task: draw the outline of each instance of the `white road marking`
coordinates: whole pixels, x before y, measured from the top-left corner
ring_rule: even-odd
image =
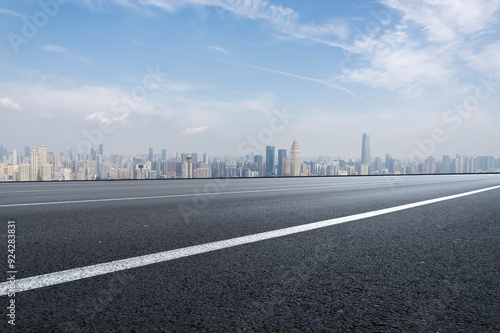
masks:
[[[31,206],[50,205],[67,204],[84,203],[105,202],[122,201],[137,200],[156,199],[175,198],[179,197],[202,196],[222,195],[231,194],[240,194],[255,193],[272,192],[319,189],[330,188],[341,188],[362,186],[364,187],[384,184],[384,182],[377,183],[371,182],[373,183],[360,183],[344,185],[313,186],[305,187],[282,188],[274,189],[263,189],[255,190],[237,191],[221,192],[199,193],[180,194],[156,196],[136,197],[115,198],[101,199],[90,199],[69,201],[49,202],[26,203],[8,204],[0,205],[0,208],[14,207]]]
[[[205,253],[285,236],[327,227],[339,224],[387,214],[435,203],[454,199],[472,195],[496,189],[500,189],[500,185],[493,187],[432,199],[354,215],[326,220],[292,227],[229,239],[146,255],[78,268],[20,279],[16,280],[16,292],[21,292],[79,280],[120,271],[168,261],[181,258]],[[4,282],[0,284],[0,296],[7,295],[10,282]]]

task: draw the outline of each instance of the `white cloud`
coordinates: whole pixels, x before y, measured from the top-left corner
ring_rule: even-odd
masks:
[[[12,100],[11,98],[7,97],[2,97],[4,98],[0,98],[0,105],[8,109],[19,111],[21,111],[22,110],[20,105]]]
[[[222,20],[224,11],[230,13],[267,24],[275,31],[288,37],[299,39],[304,39],[323,44],[352,50],[350,46],[344,43],[337,42],[337,39],[345,39],[348,35],[348,24],[341,21],[331,21],[321,25],[310,23],[301,23],[299,14],[291,8],[278,5],[274,5],[265,0],[185,0],[181,1],[175,0],[144,0],[140,1],[141,7],[136,6],[135,1],[127,0],[110,0],[112,3],[126,7],[137,9],[146,9],[149,7],[157,7],[171,13],[176,11],[189,5],[193,5],[214,7],[217,11]],[[88,5],[94,7],[96,0],[87,0]]]
[[[213,50],[217,51],[226,55],[229,55],[229,51],[228,51],[225,49],[221,47],[213,46],[208,46],[208,48]]]
[[[72,57],[72,58],[85,63],[90,66],[91,62],[86,58],[72,53],[66,48],[61,46],[48,44],[41,48],[48,52],[53,52],[63,54]]]
[[[456,82],[459,74],[463,72],[463,61],[468,62],[471,68],[485,72],[496,70],[498,62],[495,57],[496,47],[490,46],[477,53],[478,37],[484,42],[491,38],[488,34],[488,29],[492,29],[497,21],[495,15],[500,8],[500,0],[489,1],[483,0],[468,1],[460,0],[448,0],[438,1],[434,0],[412,1],[380,0],[384,5],[401,13],[401,19],[396,15],[391,15],[392,24],[393,28],[388,28],[378,36],[366,37],[361,44],[357,40],[357,50],[361,57],[361,66],[357,68],[347,67],[339,77],[348,82],[355,82],[402,92],[409,96],[419,95],[428,88],[435,86],[446,87]]]
[[[200,127],[196,127],[185,129],[182,133],[187,135],[190,134],[196,134],[201,133],[207,130],[209,128],[206,126],[198,126]]]
[[[18,17],[23,17],[24,15],[15,11],[14,11],[7,9],[0,8],[0,14],[4,14]]]
[[[360,99],[366,102],[365,99],[354,92],[346,88],[334,83],[318,79],[286,72],[254,65],[237,63],[233,62],[229,62],[229,63],[240,66],[254,69],[262,71],[276,74],[284,76],[292,77],[298,79],[319,83],[333,89],[339,90],[343,91]]]
[[[474,34],[483,30],[496,21],[496,13],[500,8],[500,1],[496,0],[433,0],[411,1],[381,0],[381,2],[389,7],[399,11],[403,14],[403,20],[410,24],[412,22],[421,27],[427,35],[429,40],[435,42],[446,42],[455,41]]]
[[[45,51],[52,52],[60,53],[69,55],[70,54],[68,50],[64,47],[60,46],[47,44],[42,47]]]
[[[470,67],[486,76],[491,75],[495,75],[500,78],[500,41],[496,41],[496,42],[482,48],[475,53],[464,51],[461,52],[462,56],[468,63],[469,67]]]

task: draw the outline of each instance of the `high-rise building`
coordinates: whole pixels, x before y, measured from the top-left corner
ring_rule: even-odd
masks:
[[[266,174],[267,176],[271,176],[275,174],[274,170],[275,168],[275,146],[266,146]]]
[[[378,171],[382,169],[382,159],[380,157],[376,157],[375,160],[375,166],[374,166],[376,171]]]
[[[21,164],[19,168],[19,181],[30,181],[30,164],[26,162],[25,162]]]
[[[38,162],[40,167],[48,163],[48,148],[43,145],[37,148],[39,158]]]
[[[29,153],[30,174],[29,179],[31,181],[38,181],[39,163],[39,153],[34,150]]]
[[[361,164],[371,165],[371,154],[370,141],[370,137],[367,133],[363,133],[362,145],[361,160]]]
[[[14,165],[18,163],[18,158],[16,149],[14,149],[12,155],[12,164],[14,164]]]
[[[254,162],[257,163],[262,163],[263,161],[263,156],[261,155],[255,155],[254,158]]]
[[[208,158],[208,157],[207,153],[203,153],[203,162],[204,164],[208,164],[209,163]]]
[[[286,158],[287,156],[287,150],[285,149],[279,149],[278,152],[278,163],[277,172],[278,176],[283,176],[283,158]]]
[[[188,155],[185,155],[185,160],[182,164],[181,174],[181,178],[193,178],[193,170],[192,163],[191,161],[192,157],[190,154],[186,154]]]
[[[464,173],[464,156],[462,155],[458,155],[457,153],[455,161],[455,173]]]
[[[161,153],[161,157],[162,161],[166,161],[167,159],[167,154],[166,149],[162,149]]]
[[[396,168],[396,164],[395,159],[389,158],[387,164],[388,173],[391,174],[395,174]]]
[[[103,151],[103,144],[99,144],[99,155],[104,156]]]
[[[389,169],[390,159],[391,161],[392,157],[390,154],[386,154],[384,167],[386,168],[384,169]]]
[[[151,162],[153,161],[153,148],[149,148],[149,150],[148,161]]]
[[[301,168],[300,161],[300,148],[298,143],[295,139],[291,147],[290,166],[290,175],[293,176],[300,176],[300,166]]]
[[[283,157],[282,160],[282,171],[281,169],[282,176],[290,176],[291,174],[290,169],[291,161],[291,157]]]
[[[441,173],[450,173],[451,171],[450,156],[446,155],[444,155],[442,156]]]
[[[51,181],[52,179],[52,165],[50,164],[45,164],[40,167],[40,177],[41,181]]]

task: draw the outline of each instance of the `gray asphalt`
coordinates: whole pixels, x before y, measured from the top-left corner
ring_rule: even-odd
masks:
[[[401,332],[500,332],[500,188],[465,197],[297,234],[19,293],[16,297],[16,328],[7,324],[7,296],[0,297],[3,312],[0,330],[24,332],[176,332],[199,331],[248,332]],[[0,183],[0,219],[4,226],[0,232],[5,253],[3,266],[6,270],[7,220],[16,220],[16,260],[18,279],[127,258],[341,217],[500,185],[500,175],[435,175],[421,176],[149,181],[42,183]]]

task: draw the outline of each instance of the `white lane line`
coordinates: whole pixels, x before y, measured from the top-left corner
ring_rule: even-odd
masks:
[[[252,243],[323,228],[343,223],[364,219],[435,203],[450,200],[496,189],[500,189],[500,185],[473,191],[393,207],[344,217],[337,218],[291,227],[250,235],[182,248],[120,260],[52,273],[20,279],[16,281],[16,292],[21,292],[97,276],[172,260]],[[0,296],[7,295],[10,282],[4,282],[0,284]]]
[[[374,183],[339,185],[317,186],[288,188],[270,189],[265,189],[241,191],[220,192],[202,193],[177,194],[173,195],[152,196],[140,197],[111,198],[105,199],[91,199],[70,201],[48,202],[27,203],[13,204],[8,204],[0,205],[0,208],[15,207],[48,205],[69,204],[82,203],[105,202],[139,200],[154,199],[175,198],[179,197],[202,196],[222,195],[231,194],[240,194],[255,193],[272,192],[306,190],[330,188],[337,188],[356,187],[363,186],[363,187],[379,185],[385,184],[383,183]]]

